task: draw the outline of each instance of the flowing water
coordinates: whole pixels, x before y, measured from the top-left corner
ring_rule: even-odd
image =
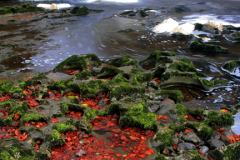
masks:
[[[1,61],[0,64],[9,67],[6,69],[15,69],[19,71],[26,70],[29,72],[35,71],[42,72],[46,72],[53,69],[59,63],[72,55],[91,53],[95,53],[102,60],[107,60],[112,58],[124,56],[128,54],[140,60],[146,58],[153,50],[174,50],[179,58],[187,57],[193,62],[194,66],[207,75],[212,79],[218,78],[223,80],[227,80],[232,86],[214,89],[210,92],[206,92],[191,88],[181,87],[170,87],[167,89],[178,89],[182,91],[185,97],[182,103],[187,107],[196,108],[208,108],[215,107],[219,104],[234,104],[238,103],[240,99],[239,92],[239,78],[232,76],[221,70],[223,63],[229,60],[233,60],[240,59],[240,44],[227,41],[222,35],[211,38],[221,41],[218,44],[229,49],[231,53],[227,54],[220,53],[215,55],[188,49],[187,41],[178,39],[170,36],[166,33],[162,33],[158,34],[153,32],[153,28],[159,23],[171,17],[180,24],[188,22],[192,24],[197,23],[204,23],[210,20],[215,20],[227,25],[240,26],[240,13],[235,8],[240,5],[235,1],[228,1],[222,7],[220,2],[213,3],[209,2],[199,3],[195,1],[184,1],[180,2],[172,1],[144,0],[83,0],[81,1],[67,1],[79,6],[85,4],[88,8],[95,9],[103,9],[105,12],[93,13],[83,16],[79,16],[73,21],[63,24],[51,31],[47,32],[42,37],[53,40],[47,42],[42,46],[36,49],[36,52],[26,54],[22,56],[17,55]],[[126,10],[134,10],[144,7],[148,7],[153,9],[147,12],[150,16],[144,18],[140,17],[130,18],[116,16]],[[178,13],[164,11],[174,6],[182,4],[185,4],[197,13],[190,12]],[[7,28],[0,26],[1,31],[9,31],[16,32],[19,28],[27,26],[11,26]],[[25,39],[35,39],[34,34],[28,33],[24,33]],[[5,37],[1,37],[1,40],[15,37],[20,35],[12,35]],[[134,31],[127,33],[117,31],[121,30],[125,30],[131,29]],[[14,48],[18,51],[25,51],[21,48]],[[41,54],[37,52],[39,50],[44,50]],[[58,45],[53,49],[50,47]],[[54,1],[58,3],[63,1]]]

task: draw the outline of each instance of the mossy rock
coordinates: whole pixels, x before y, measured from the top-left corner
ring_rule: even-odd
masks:
[[[143,17],[150,16],[143,10],[141,10],[138,12],[141,17]]]
[[[223,64],[222,68],[229,71],[229,72],[233,72],[236,66],[239,65],[240,65],[240,61],[238,60],[231,60],[233,61],[229,61]]]
[[[226,48],[222,47],[218,45],[214,45],[210,44],[199,43],[199,41],[197,40],[195,41],[194,41],[190,43],[190,47],[188,48],[193,49],[197,49],[203,51],[209,52],[213,52],[220,53],[218,52],[227,53],[230,51]]]
[[[201,31],[203,27],[203,24],[197,23],[195,25],[195,30],[200,30]]]
[[[132,11],[127,11],[120,13],[119,16],[127,16],[127,15],[131,16],[135,16],[136,14],[136,12]]]
[[[179,6],[175,6],[173,9],[173,11],[179,13],[183,12],[187,12],[191,10],[187,7],[183,5],[177,5]]]
[[[159,50],[151,52],[149,56],[145,59],[140,61],[139,64],[142,65],[154,65],[159,61],[161,61],[161,56],[175,56],[176,54],[175,52],[171,51],[160,51]]]
[[[87,108],[79,105],[68,104],[66,101],[65,103],[61,103],[59,106],[62,113],[65,115],[68,110],[72,110],[79,111],[84,113],[84,110]]]
[[[214,112],[210,112],[207,116],[207,119],[203,122],[206,124],[210,126],[217,126],[221,127],[226,126],[232,126],[234,123],[234,119],[231,113],[225,113],[221,115],[220,115],[216,112],[212,111]]]
[[[77,85],[73,84],[72,83],[73,80],[59,80],[55,82],[49,87],[49,88],[53,90],[59,90],[66,91],[64,90],[68,89],[72,87],[77,87],[75,86]]]
[[[0,94],[8,93],[13,94],[15,92],[19,92],[20,94],[23,90],[22,89],[18,87],[14,87],[14,83],[13,82],[5,81],[0,81]]]
[[[146,105],[141,103],[137,106],[127,108],[129,109],[124,113],[124,115],[120,117],[120,121],[119,122],[120,126],[137,127],[146,130],[156,130],[156,128],[157,128],[155,124],[157,121],[156,115],[150,112],[145,112],[144,109],[144,105]]]
[[[97,115],[98,111],[95,110],[91,108],[87,110],[84,114],[85,118],[86,116],[86,121],[90,121],[94,120],[96,115]]]
[[[158,141],[162,142],[157,148],[158,153],[159,152],[162,152],[164,148],[169,147],[173,147],[174,143],[173,139],[172,137],[174,132],[171,130],[169,131],[167,131],[163,133],[159,132],[156,134],[156,139],[155,137],[154,141]]]
[[[87,15],[89,13],[89,9],[85,6],[83,6],[81,7],[76,10],[76,14],[79,15]]]
[[[65,144],[65,140],[60,136],[59,132],[55,129],[53,129],[52,132],[52,134],[47,136],[46,141],[50,142],[49,149],[56,146],[63,146]]]
[[[48,121],[46,120],[48,119],[43,116],[39,114],[33,113],[26,113],[28,114],[24,114],[20,119],[20,125],[25,125],[23,124],[29,122],[34,121],[32,122],[39,121]]]
[[[161,90],[161,92],[156,94],[156,95],[160,95],[164,97],[167,97],[174,100],[176,103],[180,103],[184,97],[183,96],[181,91],[179,90]]]
[[[90,80],[92,81],[89,81],[85,83],[78,84],[77,87],[80,91],[81,98],[82,97],[91,97],[93,98],[97,96],[99,92],[107,93],[109,90],[109,86],[108,84],[103,82],[100,80],[94,80],[96,81]]]
[[[97,67],[101,65],[101,60],[94,54],[89,54],[91,53],[84,55],[74,55],[68,58],[59,64],[54,68],[54,70],[71,69],[80,69],[82,70],[87,69],[88,66],[95,66]]]
[[[99,76],[112,76],[113,77],[120,73],[123,73],[123,71],[119,69],[114,66],[110,65],[111,66],[104,66],[101,70],[99,74]]]
[[[82,80],[90,78],[92,76],[88,70],[85,70],[80,73],[75,75],[77,80]]]
[[[124,85],[117,86],[111,89],[110,94],[110,98],[111,100],[114,96],[116,98],[122,95],[130,95],[134,93],[138,93],[142,95],[143,94],[145,93],[145,87],[138,86],[134,87],[134,86],[128,84],[124,84]]]
[[[63,133],[70,131],[76,130],[75,126],[67,123],[66,122],[64,123],[59,123],[53,126],[53,129],[57,130],[58,132]]]
[[[219,147],[212,151],[209,151],[209,154],[212,158],[220,160],[235,160],[239,159],[240,153],[240,143],[238,142],[236,142],[231,144],[227,146],[225,146]]]

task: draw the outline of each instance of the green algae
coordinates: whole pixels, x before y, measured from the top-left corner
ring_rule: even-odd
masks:
[[[159,95],[160,95],[164,97],[167,97],[174,100],[175,102],[180,103],[184,97],[183,96],[181,91],[179,90],[161,90],[161,92],[156,94]]]
[[[224,52],[228,53],[230,51],[226,48],[224,48],[220,46],[216,45],[209,44],[199,43],[199,41],[197,40],[191,43],[189,48],[192,49],[196,49],[209,52]]]
[[[225,113],[219,116],[217,112],[210,112],[207,117],[207,119],[203,122],[206,124],[210,126],[214,126],[216,125],[221,127],[224,126],[230,125],[230,126],[234,124],[234,119],[231,113]]]
[[[65,144],[65,140],[60,136],[59,132],[55,129],[53,129],[52,132],[54,134],[52,134],[47,137],[47,141],[51,142],[48,144],[50,144],[49,148],[51,148],[57,146],[61,146]]]
[[[97,111],[91,108],[87,110],[84,114],[85,118],[86,116],[86,121],[90,121],[94,120],[96,115],[97,115]]]
[[[142,95],[145,93],[145,87],[135,87],[131,85],[127,84],[125,84],[123,85],[117,86],[110,91],[110,98],[111,100],[114,96],[116,98],[122,95],[130,95],[134,93],[138,93]]]
[[[175,76],[185,77],[194,78],[200,78],[195,74],[197,73],[192,72],[194,73],[181,72],[177,71],[173,71],[171,72],[166,72],[162,74],[161,79],[163,81],[169,80],[171,78]]]
[[[89,71],[87,70],[85,70],[80,73],[75,75],[77,80],[81,80],[88,79],[90,76],[91,78],[91,75]]]
[[[124,113],[124,115],[120,117],[120,121],[119,122],[120,126],[137,127],[146,130],[156,130],[156,126],[155,124],[157,121],[156,115],[150,112],[144,112],[144,105],[146,105],[141,103],[137,106],[127,108],[129,109]]]
[[[46,121],[47,119],[43,116],[39,114],[33,113],[26,113],[28,114],[24,114],[20,119],[20,125],[25,125],[23,124],[29,122],[34,121]]]
[[[128,62],[123,63],[121,66],[131,66],[131,65],[135,67],[137,66],[137,62],[139,62],[135,59],[132,60]]]
[[[161,61],[161,56],[175,56],[176,54],[175,52],[171,51],[162,51],[156,50],[158,51],[154,51],[150,53],[150,54],[146,59],[142,60],[139,62],[141,66],[142,65],[146,63],[146,62],[151,63],[155,63],[155,64],[160,61]]]
[[[126,79],[123,75],[124,74],[120,74],[114,77],[112,77],[114,78],[107,83],[110,85],[118,85],[130,83],[130,81]]]
[[[173,147],[174,143],[172,136],[173,136],[173,131],[171,130],[172,131],[167,131],[163,133],[158,132],[156,135],[156,139],[154,140],[156,141],[160,140],[162,143],[157,147],[157,151],[159,151],[159,152],[163,150],[164,148],[169,147]]]

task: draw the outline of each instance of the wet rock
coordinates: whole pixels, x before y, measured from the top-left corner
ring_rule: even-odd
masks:
[[[158,82],[154,81],[150,81],[149,84],[149,86],[155,89],[158,89],[159,87]]]
[[[159,140],[156,141],[154,140],[153,139],[151,143],[153,148],[158,148],[156,147],[160,146],[164,144]]]
[[[182,139],[188,142],[194,142],[192,143],[197,144],[201,142],[201,139],[195,134],[197,133],[191,132],[190,133],[186,133],[188,134],[182,136]]]
[[[174,104],[176,103],[172,100],[166,97],[163,99],[164,100],[160,102],[160,106],[161,108],[165,106],[165,105]]]
[[[178,144],[180,140],[179,139],[175,134],[173,137],[173,140],[176,145],[177,144]]]
[[[214,132],[214,137],[213,135],[214,139],[218,139],[219,140],[221,136],[220,136],[219,132],[215,131]]]
[[[169,150],[165,148],[163,151],[163,153],[165,156],[169,156],[170,152]]]
[[[222,135],[220,139],[223,143],[224,142],[225,145],[229,145],[230,141],[231,140],[224,135]]]
[[[210,149],[206,146],[202,146],[200,150],[199,149],[199,153],[204,154],[208,152],[209,150]]]
[[[149,107],[148,108],[150,112],[154,113],[161,107],[159,105],[155,104]]]
[[[210,149],[214,149],[218,147],[225,146],[225,145],[222,141],[215,139],[211,139],[207,141],[208,145],[209,145]]]
[[[229,131],[225,131],[221,133],[224,135],[227,136],[233,136],[233,133]]]
[[[97,104],[97,105],[104,106],[106,105],[106,103],[104,99],[102,98]]]
[[[169,105],[164,105],[162,108],[160,105],[161,108],[158,113],[161,115],[165,114],[169,111],[176,108],[176,105],[174,104],[167,104]]]
[[[12,98],[17,99],[21,99],[22,97],[20,93],[13,93]]]
[[[180,132],[177,137],[180,139],[182,138],[183,134],[183,132]]]
[[[178,147],[183,147],[185,151],[186,150],[194,150],[196,147],[194,144],[186,142],[182,142],[184,143],[180,143],[179,142]]]

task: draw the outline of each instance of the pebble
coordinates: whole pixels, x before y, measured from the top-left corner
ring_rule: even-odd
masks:
[[[206,146],[202,146],[200,150],[199,149],[199,153],[204,154],[208,152],[209,150],[210,149]]]

